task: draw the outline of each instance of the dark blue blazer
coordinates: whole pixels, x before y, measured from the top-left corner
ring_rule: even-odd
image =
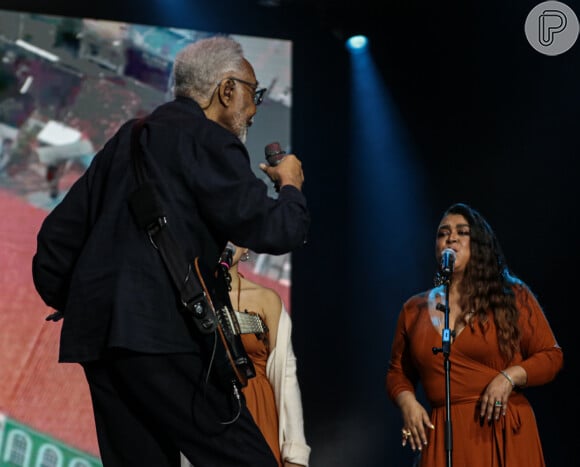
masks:
[[[36,289],[47,305],[64,312],[59,357],[60,362],[81,362],[100,358],[108,347],[118,347],[149,353],[197,352],[200,345],[184,321],[175,290],[161,258],[144,231],[138,228],[131,215],[127,198],[138,188],[130,156],[132,120],[123,125],[96,155],[88,169],[71,188],[62,201],[46,217],[37,236],[37,250],[33,259],[33,277]],[[228,240],[258,252],[280,254],[294,250],[305,243],[310,220],[305,198],[299,190],[290,186],[282,187],[276,200],[268,195],[268,186],[252,172],[247,150],[238,138],[215,122],[208,120],[194,100],[179,98],[159,107],[148,116],[140,138],[141,145],[145,148],[145,164],[148,175],[158,186],[170,227],[188,261],[200,256],[205,264],[215,265]]]

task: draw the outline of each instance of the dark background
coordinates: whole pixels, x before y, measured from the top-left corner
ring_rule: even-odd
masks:
[[[452,202],[464,201],[480,210],[495,229],[511,266],[537,293],[565,355],[565,368],[553,383],[527,391],[535,409],[548,466],[569,465],[576,453],[578,431],[574,414],[578,413],[576,391],[577,352],[575,345],[577,266],[579,258],[578,213],[579,184],[577,162],[580,124],[580,43],[560,56],[550,57],[537,52],[527,43],[524,32],[525,17],[538,1],[420,2],[413,0],[358,1],[282,0],[279,6],[265,6],[256,1],[190,2],[189,13],[173,11],[175,1],[134,0],[93,2],[2,0],[0,8],[76,17],[85,17],[289,39],[293,41],[293,91],[292,150],[302,159],[306,177],[305,189],[313,220],[309,244],[293,254],[292,311],[308,442],[312,445],[312,467],[411,465],[411,454],[400,447],[400,414],[385,397],[384,378],[395,319],[405,297],[429,287],[434,267],[433,248],[435,228],[442,211]],[[371,53],[405,127],[423,174],[421,188],[428,201],[422,212],[405,213],[410,217],[422,216],[414,232],[407,231],[410,223],[391,214],[398,197],[379,200],[385,207],[383,243],[410,238],[402,257],[418,272],[414,277],[397,273],[408,266],[385,255],[383,247],[361,241],[349,226],[357,222],[358,231],[378,229],[375,217],[365,220],[366,203],[356,204],[348,187],[363,181],[350,180],[349,160],[366,157],[366,146],[351,148],[352,126],[366,123],[351,121],[349,58],[342,41],[351,32],[365,32],[371,38]],[[565,2],[580,15],[579,2]]]

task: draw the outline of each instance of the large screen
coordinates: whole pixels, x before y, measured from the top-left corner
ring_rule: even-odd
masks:
[[[0,249],[0,262],[3,266],[0,281],[0,351],[3,357],[0,385],[0,465],[57,465],[83,467],[100,465],[88,389],[79,365],[57,363],[60,324],[44,321],[44,315],[50,312],[36,294],[31,277],[31,261],[35,248],[35,236],[44,217],[61,199],[90,163],[94,155],[125,120],[146,114],[170,97],[168,87],[172,63],[177,51],[187,44],[208,36],[226,33],[182,29],[81,18],[64,17],[0,10]],[[270,38],[230,35],[242,44],[246,56],[253,65],[258,79],[268,90],[248,135],[247,144],[254,171],[269,185],[271,197],[277,196],[272,184],[257,166],[264,158],[264,146],[276,140],[289,152],[292,95],[291,78],[291,42]],[[290,310],[290,256],[253,255],[238,267],[244,276],[276,290]]]

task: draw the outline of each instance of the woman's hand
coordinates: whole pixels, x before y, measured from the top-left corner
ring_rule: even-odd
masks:
[[[427,412],[410,391],[403,391],[397,398],[397,404],[401,410],[403,421],[403,427],[401,431],[402,439],[402,446],[406,446],[408,442],[413,451],[418,450],[422,450],[422,446],[427,445],[427,429],[433,430],[435,428],[431,421]]]
[[[505,369],[504,372],[500,372],[493,378],[485,389],[480,399],[480,418],[487,418],[488,422],[493,419],[498,420],[500,415],[505,416],[506,414],[509,397],[514,388],[514,378]],[[511,373],[517,373],[517,381],[521,380],[523,373],[524,382],[526,377],[525,372],[522,367],[513,367],[509,369]]]

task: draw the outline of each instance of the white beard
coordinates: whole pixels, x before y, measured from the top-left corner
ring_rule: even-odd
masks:
[[[246,144],[247,137],[248,131],[248,127],[246,126],[244,126],[238,135],[239,138],[243,144]]]

